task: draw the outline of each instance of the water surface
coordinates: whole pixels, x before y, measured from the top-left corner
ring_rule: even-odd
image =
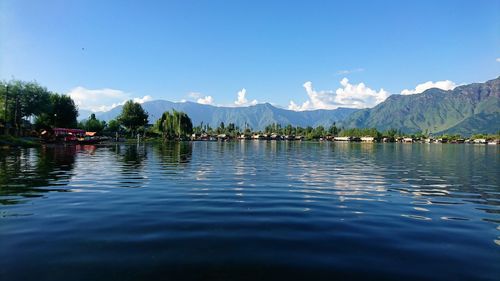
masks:
[[[368,144],[246,141],[225,143],[209,142],[97,146],[60,146],[25,149],[0,150],[0,280],[146,280],[150,279],[193,280],[332,280],[336,278],[399,280],[497,280],[500,275],[500,148],[496,146],[436,144]]]

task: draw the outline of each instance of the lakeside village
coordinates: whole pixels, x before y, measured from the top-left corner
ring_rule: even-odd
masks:
[[[245,140],[276,141],[301,141],[305,140],[347,142],[365,142],[372,143],[376,142],[427,143],[449,143],[500,144],[500,132],[495,135],[487,135],[479,134],[466,138],[456,135],[446,135],[434,136],[422,133],[409,134],[393,129],[382,132],[375,129],[345,128],[339,127],[334,123],[328,128],[321,126],[314,127],[309,126],[304,128],[299,126],[272,124],[266,126],[264,130],[254,131],[246,124],[241,128],[233,123],[225,124],[222,121],[216,129],[207,124],[202,123],[194,127],[187,113],[176,111],[166,112],[153,124],[149,124],[149,115],[138,102],[128,101],[124,104],[121,114],[115,119],[108,122],[98,120],[94,113],[86,120],[77,123],[78,110],[73,100],[68,96],[51,92],[34,82],[15,81],[3,82],[0,92],[0,146],[21,145],[34,145],[42,143],[89,144],[109,142],[145,140],[198,141],[222,141]]]

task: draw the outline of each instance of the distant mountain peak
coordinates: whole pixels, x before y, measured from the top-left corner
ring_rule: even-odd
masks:
[[[334,122],[340,122],[358,109],[320,110],[299,112],[276,107],[269,103],[264,103],[242,107],[221,107],[210,105],[199,104],[194,102],[172,102],[164,100],[155,100],[143,103],[143,108],[147,111],[150,117],[150,124],[161,117],[162,113],[173,109],[186,112],[191,118],[195,126],[202,122],[205,124],[209,124],[213,127],[218,126],[220,122],[229,123],[233,123],[241,127],[248,125],[252,128],[259,130],[270,124],[275,123],[283,125],[305,126],[319,126],[317,125],[329,126]],[[109,111],[104,113],[96,114],[98,119],[108,121],[117,117],[121,112],[122,107],[118,106]]]

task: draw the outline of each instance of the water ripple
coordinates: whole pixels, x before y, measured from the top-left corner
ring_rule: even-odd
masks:
[[[319,279],[330,280],[335,277],[342,279],[495,280],[500,274],[497,264],[500,259],[500,210],[499,147],[464,145],[339,144],[333,143],[244,141],[240,142],[209,142],[92,146],[49,146],[36,149],[0,150],[0,278],[25,280],[86,279],[98,280],[125,279],[203,279],[196,272],[221,280],[254,279]],[[87,268],[101,268],[101,276],[92,275]]]

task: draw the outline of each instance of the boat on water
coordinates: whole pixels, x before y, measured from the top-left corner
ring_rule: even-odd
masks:
[[[53,143],[76,144],[95,144],[101,141],[100,137],[96,135],[96,132],[88,132],[84,130],[78,129],[58,128],[54,128],[51,130],[44,130],[41,134],[43,141],[47,143]]]
[[[85,135],[82,137],[77,138],[76,142],[79,144],[95,144],[100,142],[100,139],[97,135],[96,137],[96,132],[85,132]]]

